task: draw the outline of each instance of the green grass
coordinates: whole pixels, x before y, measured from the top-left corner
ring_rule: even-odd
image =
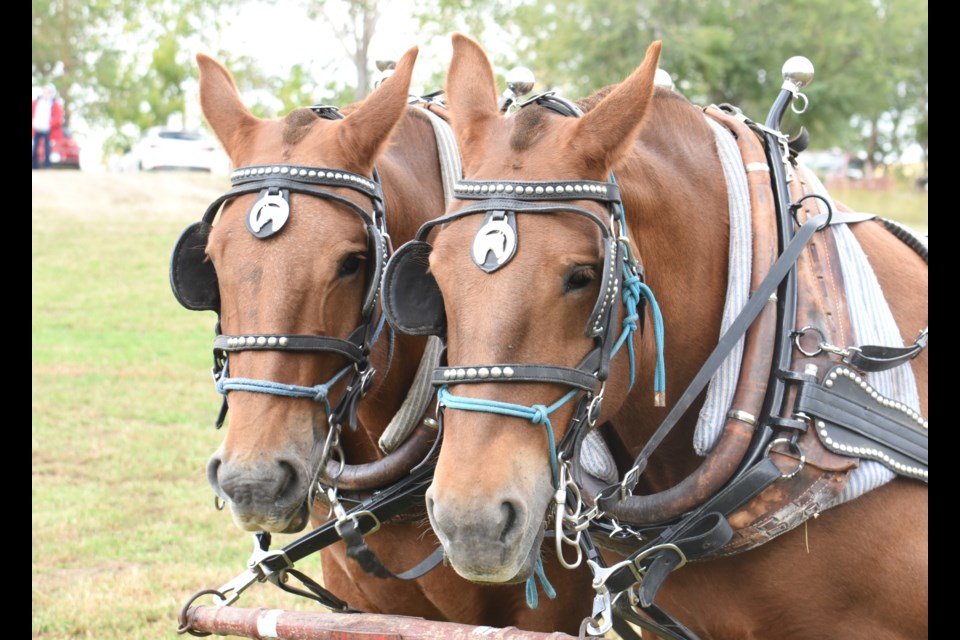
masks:
[[[857,211],[875,213],[883,217],[892,219],[900,222],[920,233],[927,234],[928,225],[928,196],[927,192],[915,189],[901,189],[889,191],[871,191],[851,189],[832,189],[831,196]]]
[[[227,186],[225,178],[200,174],[123,176],[34,171],[32,217],[32,627],[34,639],[121,638],[128,640],[176,638],[177,615],[184,601],[198,589],[218,587],[242,572],[251,548],[250,536],[235,528],[228,513],[215,511],[204,465],[223,438],[212,426],[220,403],[210,377],[214,314],[181,309],[170,292],[167,276],[169,253],[178,235]],[[834,194],[853,208],[880,213],[926,230],[926,194],[864,194],[847,192]],[[259,583],[242,595],[237,606],[323,611],[316,604]],[[307,558],[301,568],[316,579],[320,577],[319,561]],[[294,537],[274,536],[275,549]]]

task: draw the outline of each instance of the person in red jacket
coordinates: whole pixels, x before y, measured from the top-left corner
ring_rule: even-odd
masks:
[[[44,144],[43,168],[51,167],[50,152],[50,138],[52,132],[63,126],[63,110],[56,96],[56,87],[52,84],[47,84],[43,89],[42,95],[33,101],[32,110],[33,121],[32,134],[32,169],[40,168],[38,154],[40,144]]]

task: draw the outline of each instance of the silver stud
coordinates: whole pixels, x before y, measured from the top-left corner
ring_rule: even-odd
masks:
[[[456,371],[456,379],[460,380],[464,379],[466,375],[466,371],[462,368],[458,368]]]
[[[259,346],[263,346],[266,345],[267,341],[265,337],[263,336],[259,336],[256,340],[256,344]]]
[[[311,169],[310,171],[309,169],[308,176],[311,177],[316,177],[317,173],[316,170]]]
[[[510,367],[504,367],[503,372],[504,377],[508,378],[513,376],[514,374],[514,370]]]
[[[583,186],[578,184],[574,186],[574,191],[578,193],[581,193],[583,190]]]
[[[573,186],[570,185],[566,185],[565,187],[565,191],[568,193],[573,193],[574,189]]]
[[[826,429],[821,429],[820,432],[821,435],[825,437],[828,436],[828,433]]]
[[[552,186],[547,186],[545,189],[546,193],[549,194],[553,194],[554,192],[554,187]]]
[[[279,346],[287,346],[288,342],[288,338],[286,337],[279,337],[278,342]]]
[[[277,338],[274,336],[272,336],[267,339],[268,346],[275,346],[277,343]]]
[[[479,368],[477,373],[479,378],[483,379],[488,378],[490,374],[490,370],[489,369],[485,367],[480,367],[482,368]]]
[[[500,378],[502,374],[502,369],[499,367],[493,367],[490,371],[491,377],[496,378]]]
[[[527,186],[524,191],[525,191],[525,194],[532,194],[534,190],[532,186]]]
[[[834,443],[832,439],[833,438],[827,437],[825,440],[826,444],[829,445],[833,445]]]
[[[825,382],[825,386],[828,388],[832,387],[834,382],[833,380],[828,380]]]
[[[288,168],[284,166],[285,167],[281,167],[280,172],[281,174],[285,174],[288,173],[289,169]]]
[[[535,189],[535,193],[539,194],[543,194],[544,192],[544,188],[541,186],[537,186]]]
[[[474,368],[468,368],[466,371],[466,377],[469,379],[473,379],[477,377],[477,370]]]
[[[497,184],[496,186],[496,190],[497,192],[501,192],[504,191],[504,185],[502,184]]]

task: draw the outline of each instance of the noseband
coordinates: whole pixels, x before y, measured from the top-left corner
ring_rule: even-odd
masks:
[[[227,391],[240,390],[290,397],[308,397],[324,404],[330,423],[340,425],[345,419],[356,429],[356,403],[370,386],[374,372],[369,363],[369,353],[383,325],[383,318],[374,319],[382,269],[389,255],[389,235],[387,231],[383,193],[376,168],[371,178],[340,169],[281,164],[240,167],[231,173],[232,188],[211,203],[200,220],[186,228],[175,245],[171,259],[170,282],[175,297],[186,309],[215,311],[218,315],[212,372],[218,390],[225,397],[215,426],[222,427],[228,407]],[[346,339],[325,336],[276,334],[224,335],[220,333],[220,300],[218,280],[214,266],[206,256],[206,247],[213,222],[222,206],[233,198],[254,192],[260,195],[248,214],[247,227],[251,234],[265,241],[280,232],[291,212],[290,192],[315,196],[345,205],[361,219],[365,226],[368,238],[367,287],[363,297],[360,323]],[[239,351],[326,352],[344,356],[350,363],[325,383],[310,387],[265,380],[228,377],[228,353]],[[327,396],[329,389],[350,370],[352,364],[353,378],[336,407],[331,407]],[[368,198],[371,203],[370,211],[328,188],[348,188]],[[318,116],[329,120],[344,117],[333,107],[313,107]]]

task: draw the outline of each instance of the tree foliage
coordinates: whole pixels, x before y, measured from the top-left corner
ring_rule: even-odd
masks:
[[[837,146],[866,151],[877,164],[916,141],[926,150],[928,137],[928,16],[926,0],[808,0],[802,4],[773,0],[687,0],[620,2],[601,0],[411,0],[410,9],[420,19],[423,36],[462,31],[484,44],[501,72],[519,63],[532,69],[537,79],[536,91],[554,88],[575,99],[623,79],[635,68],[652,40],[664,40],[661,66],[671,74],[679,90],[697,104],[730,103],[762,122],[780,87],[782,62],[797,54],[811,59],[817,71],[813,85],[803,89],[811,104],[803,116],[787,115],[784,131],[807,127],[817,147]],[[204,36],[236,15],[248,0],[228,4],[222,0],[83,0],[33,0],[33,85],[55,81],[64,99],[67,116],[80,115],[86,122],[115,129],[114,146],[121,146],[143,129],[195,111],[196,51]],[[347,59],[356,70],[356,84],[348,88],[343,81],[318,82],[317,70],[296,62],[282,75],[266,75],[253,58],[237,52],[213,51],[231,70],[242,92],[250,92],[254,114],[272,116],[318,100],[341,105],[363,98],[372,87],[373,63],[368,57],[370,42],[379,27],[382,0],[299,0],[307,15],[326,26],[340,46],[321,43],[332,64]],[[442,84],[442,70],[434,75],[438,87]]]
[[[927,115],[927,3],[913,0],[811,0],[799,4],[777,0],[687,0],[620,2],[601,0],[521,0],[508,6],[489,0],[438,0],[419,4],[422,24],[441,30],[461,30],[484,44],[485,39],[508,41],[512,48],[492,55],[501,69],[520,64],[533,69],[539,91],[555,88],[569,97],[581,97],[624,78],[638,65],[648,45],[657,38],[665,42],[660,65],[671,74],[678,89],[697,104],[728,103],[738,106],[752,119],[763,122],[782,82],[781,66],[789,58],[801,54],[813,62],[817,73],[813,84],[803,90],[811,104],[801,117],[789,116],[783,128],[806,126],[816,145],[864,149],[878,163],[916,139],[925,145]]]

